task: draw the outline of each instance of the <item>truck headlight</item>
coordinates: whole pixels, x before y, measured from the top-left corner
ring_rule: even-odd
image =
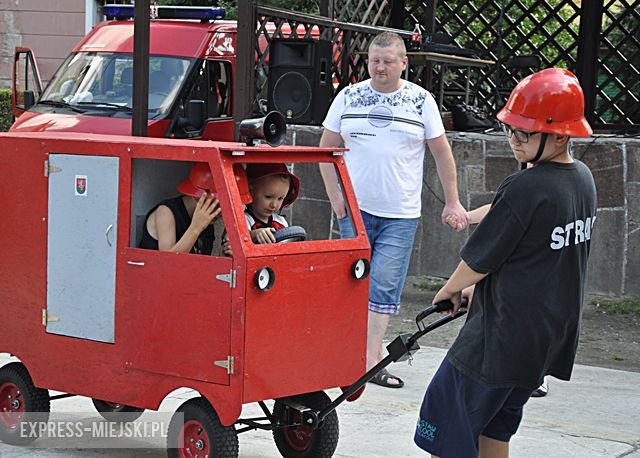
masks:
[[[355,261],[352,265],[352,272],[354,276],[357,280],[362,280],[366,278],[369,274],[370,268],[370,263],[366,258],[362,258]]]
[[[273,270],[269,267],[263,267],[257,271],[254,277],[254,281],[255,285],[259,290],[263,291],[267,291],[271,289],[274,283],[275,279],[275,274]]]

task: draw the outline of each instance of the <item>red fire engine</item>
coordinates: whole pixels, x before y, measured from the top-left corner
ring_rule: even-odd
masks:
[[[188,7],[159,7],[155,8],[158,17],[150,22],[148,101],[148,136],[230,141],[234,140],[233,101],[236,61],[237,22],[220,20],[224,15],[222,8]],[[57,131],[127,135],[131,134],[134,27],[132,5],[104,5],[103,12],[110,20],[99,24],[79,42],[43,90],[33,51],[27,48],[17,48],[14,60],[13,112],[17,120],[10,130],[18,132]]]

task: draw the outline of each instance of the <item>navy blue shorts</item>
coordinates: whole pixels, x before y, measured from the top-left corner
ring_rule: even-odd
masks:
[[[445,358],[428,387],[423,400],[414,440],[419,447],[432,454],[444,458],[477,458],[479,452],[478,447],[480,435],[507,443],[517,430],[522,418],[524,404],[529,400],[532,390],[519,387],[501,388],[489,388],[461,373]]]

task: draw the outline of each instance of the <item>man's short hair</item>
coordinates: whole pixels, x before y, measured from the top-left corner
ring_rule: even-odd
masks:
[[[404,41],[398,34],[391,32],[384,32],[375,36],[369,45],[369,49],[374,46],[377,46],[383,48],[394,46],[396,46],[398,49],[400,57],[403,58],[406,56],[406,49]]]

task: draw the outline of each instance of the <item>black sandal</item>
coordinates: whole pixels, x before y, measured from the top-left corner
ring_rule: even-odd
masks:
[[[381,369],[369,382],[385,387],[392,388],[400,388],[404,386],[404,382],[400,378],[389,373],[386,369]],[[398,381],[398,384],[389,383],[389,379],[394,379]]]

